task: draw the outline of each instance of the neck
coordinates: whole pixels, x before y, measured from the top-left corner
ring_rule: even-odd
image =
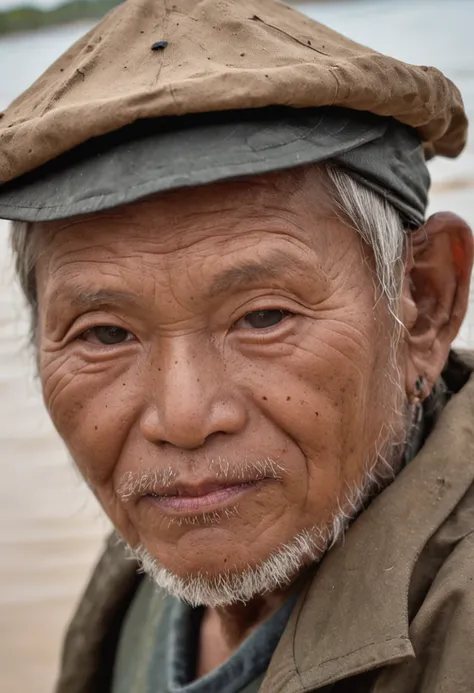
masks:
[[[244,604],[240,603],[224,607],[208,608],[203,615],[199,640],[199,646],[196,677],[200,678],[224,663],[259,626],[277,612],[294,591],[297,588],[293,585],[286,589],[277,591],[269,595],[258,597]]]

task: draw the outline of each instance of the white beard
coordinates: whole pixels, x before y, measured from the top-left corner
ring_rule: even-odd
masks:
[[[268,594],[289,584],[300,571],[302,567],[315,561],[324,552],[324,537],[306,530],[297,535],[295,539],[277,550],[256,567],[248,567],[241,572],[224,571],[216,575],[211,576],[201,573],[183,578],[177,576],[164,567],[141,545],[132,551],[133,556],[138,560],[143,571],[148,574],[158,587],[165,590],[173,596],[193,606],[219,607],[241,602],[246,603],[258,595]]]

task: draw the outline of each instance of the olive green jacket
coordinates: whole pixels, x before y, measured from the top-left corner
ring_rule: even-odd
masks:
[[[343,542],[329,553],[309,580],[292,614],[264,678],[248,688],[246,693],[301,693],[306,690],[339,693],[474,693],[474,374],[474,355],[452,355],[443,376],[449,391],[454,393],[419,453],[357,519],[349,529]],[[109,693],[120,627],[139,584],[135,562],[124,559],[124,550],[116,538],[111,538],[75,615],[66,638],[61,671],[56,693]]]

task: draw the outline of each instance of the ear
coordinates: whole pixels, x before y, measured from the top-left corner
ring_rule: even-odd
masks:
[[[424,226],[412,233],[406,266],[402,302],[402,316],[407,331],[406,342],[406,390],[409,401],[422,400],[427,397],[438,378],[447,359],[450,347],[458,332],[466,313],[469,299],[469,286],[473,260],[473,239],[470,227],[458,215],[443,212],[431,216]],[[419,377],[423,377],[422,391],[418,391],[416,383]]]

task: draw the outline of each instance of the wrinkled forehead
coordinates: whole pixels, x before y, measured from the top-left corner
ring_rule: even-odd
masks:
[[[318,165],[260,176],[256,176],[194,188],[188,188],[152,196],[139,202],[105,211],[58,221],[31,224],[31,229],[42,249],[42,257],[48,256],[61,249],[68,253],[92,247],[98,248],[101,244],[129,246],[131,251],[147,238],[166,252],[185,249],[205,240],[214,247],[225,241],[238,243],[240,237],[246,234],[262,232],[280,235],[285,233],[302,241],[313,240],[317,234],[318,224],[335,217],[336,211],[332,200],[329,179]]]

